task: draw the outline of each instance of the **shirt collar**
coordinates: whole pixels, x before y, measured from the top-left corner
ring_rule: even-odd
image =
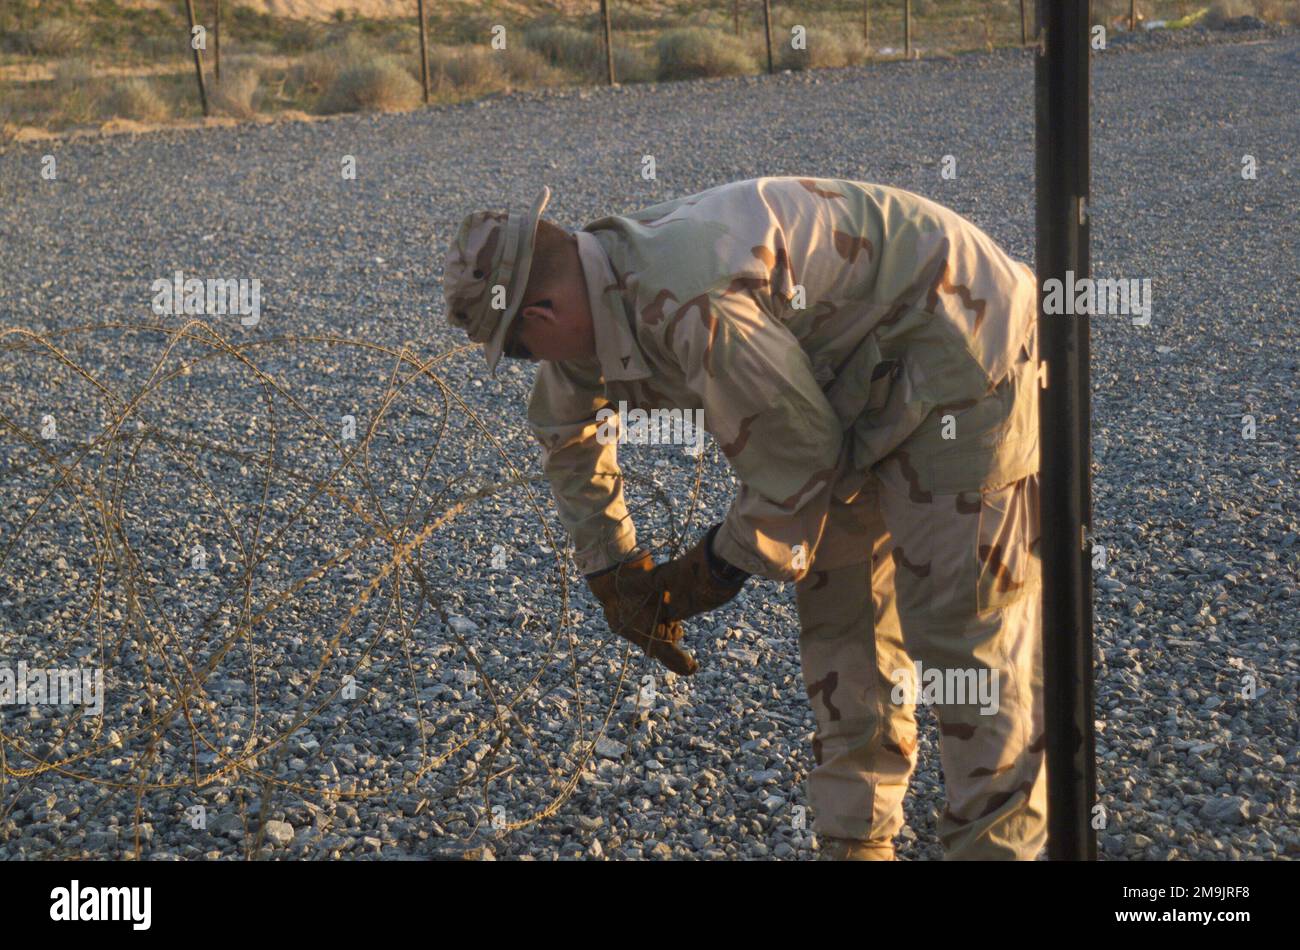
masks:
[[[595,236],[584,230],[575,231],[579,254],[588,291],[597,355],[603,377],[607,382],[644,379],[651,375],[629,322],[620,285],[605,250]]]

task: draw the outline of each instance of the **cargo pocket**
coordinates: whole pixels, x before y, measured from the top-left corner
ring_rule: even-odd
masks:
[[[1032,474],[997,490],[981,492],[977,549],[977,599],[979,613],[1002,609],[1027,596],[1037,596],[1041,588],[1040,531],[1038,474]]]
[[[927,487],[937,493],[949,493],[994,490],[1018,482],[1039,470],[1038,431],[1038,397],[1032,364],[1026,358],[992,392],[970,407],[953,414],[959,439],[945,442],[933,434],[943,417],[937,409],[924,428],[926,446],[917,448],[916,455],[923,460]]]

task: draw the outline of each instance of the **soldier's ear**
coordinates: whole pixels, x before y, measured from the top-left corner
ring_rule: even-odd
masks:
[[[553,319],[555,315],[552,300],[548,299],[542,299],[534,302],[525,307],[521,312],[521,317],[530,314],[535,318],[540,319]]]

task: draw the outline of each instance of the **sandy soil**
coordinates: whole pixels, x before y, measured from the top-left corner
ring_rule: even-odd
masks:
[[[193,72],[192,60],[187,59],[157,64],[120,66],[101,63],[91,64],[95,77],[119,77],[156,76]],[[0,82],[38,82],[53,79],[60,60],[49,60],[38,62],[15,63],[0,66]],[[262,66],[281,68],[294,61],[292,56],[260,54],[257,59]],[[209,72],[212,68],[211,54],[205,61],[205,70]]]

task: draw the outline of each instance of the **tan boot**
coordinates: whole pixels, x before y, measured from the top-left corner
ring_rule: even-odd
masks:
[[[819,836],[821,847],[818,860],[853,861],[896,861],[894,846],[888,842],[871,842],[862,840]]]

